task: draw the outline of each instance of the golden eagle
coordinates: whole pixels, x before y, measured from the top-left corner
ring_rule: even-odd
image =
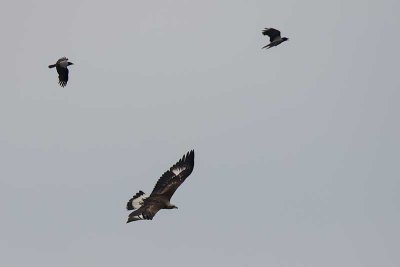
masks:
[[[174,165],[160,177],[152,192],[149,196],[142,191],[140,191],[133,196],[127,203],[127,210],[134,210],[128,217],[127,223],[139,220],[152,220],[156,213],[161,209],[171,209],[178,208],[169,202],[172,196],[177,189],[193,171],[194,165],[194,150],[191,150],[185,155]]]

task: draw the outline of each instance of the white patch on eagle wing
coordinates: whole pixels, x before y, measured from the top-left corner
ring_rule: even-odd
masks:
[[[132,200],[132,205],[134,208],[135,209],[139,209],[143,204],[143,200],[147,198],[149,196],[145,194],[144,194],[140,196],[139,197]]]
[[[176,167],[176,168],[171,170],[176,176],[180,174],[180,173],[186,169],[186,167]]]
[[[143,215],[141,214],[139,215],[133,216],[132,218],[136,220],[143,220]]]

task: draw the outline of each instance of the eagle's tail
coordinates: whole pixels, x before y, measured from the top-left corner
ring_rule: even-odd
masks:
[[[144,199],[145,199],[149,196],[144,193],[144,192],[140,190],[140,191],[133,196],[127,203],[127,207],[126,205],[127,210],[134,210],[140,208],[143,204]]]
[[[56,64],[51,64],[53,65],[49,65],[48,68],[52,68],[56,67]]]

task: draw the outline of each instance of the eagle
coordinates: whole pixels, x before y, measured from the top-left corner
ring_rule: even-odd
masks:
[[[272,28],[265,28],[262,32],[263,35],[266,35],[270,37],[270,43],[262,48],[263,50],[264,48],[268,49],[272,47],[276,46],[290,39],[286,37],[284,37],[282,38],[279,30]]]
[[[134,210],[128,217],[127,223],[139,220],[152,220],[156,213],[161,209],[177,209],[178,207],[171,203],[170,200],[176,190],[192,172],[194,167],[194,150],[191,150],[184,155],[181,159],[160,177],[150,195],[145,194],[142,190],[137,193],[128,201],[126,206],[127,210]]]
[[[58,59],[56,63],[48,66],[50,68],[54,68],[55,66],[58,73],[59,83],[59,84],[61,87],[65,87],[68,81],[68,75],[69,71],[67,67],[70,65],[73,65],[73,63],[69,62],[68,59],[69,58],[63,57],[59,59]]]

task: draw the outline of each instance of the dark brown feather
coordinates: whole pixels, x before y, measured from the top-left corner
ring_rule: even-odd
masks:
[[[170,200],[172,196],[177,189],[185,180],[192,172],[194,167],[194,151],[192,150],[185,155],[174,165],[160,177],[153,190],[150,196],[161,195],[165,197]],[[179,169],[183,169],[177,176],[173,171]]]
[[[165,207],[165,203],[166,202],[161,199],[157,198],[149,198],[144,201],[144,202],[143,206],[129,214],[129,215],[127,223],[138,220],[152,220],[156,213],[161,209]]]

